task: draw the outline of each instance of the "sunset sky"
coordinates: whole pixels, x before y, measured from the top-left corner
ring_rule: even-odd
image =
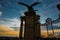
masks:
[[[18,27],[19,25],[19,21],[20,23],[19,18],[21,16],[25,14],[23,13],[27,11],[27,8],[24,6],[18,4],[18,2],[23,2],[29,5],[30,5],[35,2],[38,1],[36,2],[40,2],[42,3],[34,7],[33,8],[39,11],[36,11],[38,15],[39,14],[41,16],[41,20],[40,18],[41,23],[44,23],[46,18],[49,17],[53,19],[54,20],[58,17],[59,11],[56,7],[57,4],[60,3],[60,0],[0,0],[0,25],[4,24],[2,25],[14,26]]]
[[[14,29],[4,25],[0,25],[0,36],[4,36],[13,37],[19,37],[19,31],[15,31]]]
[[[40,2],[42,3],[38,5],[33,7],[35,10],[39,10],[35,12],[37,13],[36,14],[40,15],[41,17],[40,21],[41,23],[45,23],[45,19],[48,17],[53,19],[54,20],[58,18],[58,15],[60,12],[56,7],[56,5],[60,3],[60,0],[0,0],[0,25],[5,25],[4,26],[3,28],[5,27],[9,27],[4,29],[9,29],[10,27],[20,27],[20,16],[23,16],[25,14],[23,13],[27,11],[27,8],[26,7],[19,4],[18,3],[18,2],[22,2],[27,4],[30,5],[35,2],[38,1],[36,2]],[[44,27],[41,28],[46,29]],[[1,26],[0,26],[0,28],[3,27]],[[3,29],[0,29],[0,30],[4,30]],[[16,32],[18,31],[13,31],[15,32]],[[11,28],[10,31],[11,30],[12,30]],[[13,29],[13,30],[14,30],[15,29]],[[0,33],[1,33],[1,32],[0,31]],[[18,34],[18,33],[17,32],[17,34]],[[11,31],[11,32],[12,32],[12,31]]]
[[[0,25],[0,36],[11,37],[19,37],[19,31],[20,30],[16,31],[14,29],[4,25]],[[47,30],[41,30],[41,35],[43,35],[46,39],[47,35]],[[60,30],[56,30],[55,28],[54,33],[55,31],[55,36],[59,35],[56,33],[60,32]],[[50,31],[49,29],[49,34],[53,34],[51,29]],[[23,35],[22,35],[23,37],[25,36]],[[24,35],[24,32],[23,33]]]

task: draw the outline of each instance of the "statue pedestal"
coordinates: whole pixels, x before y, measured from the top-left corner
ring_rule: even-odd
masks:
[[[36,38],[40,37],[40,24],[38,20],[39,18],[37,15],[32,12],[28,13],[25,13],[25,22],[24,35],[24,40],[38,40]]]

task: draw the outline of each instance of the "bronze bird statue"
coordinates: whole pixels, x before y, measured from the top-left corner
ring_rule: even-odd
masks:
[[[30,6],[24,3],[20,2],[18,3],[27,7],[29,11],[34,11],[34,9],[32,7],[42,2],[36,2],[31,5]]]

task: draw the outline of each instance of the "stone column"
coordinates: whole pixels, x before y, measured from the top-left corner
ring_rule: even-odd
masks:
[[[35,14],[34,12],[26,12],[25,15],[25,22],[24,35],[24,40],[37,40],[37,38],[40,38],[40,21],[39,23],[40,16]]]
[[[21,18],[21,22],[20,26],[21,24],[20,29],[20,40],[22,40],[22,37],[23,33],[22,35],[23,29],[23,17],[21,15],[20,20]]]
[[[39,21],[40,17],[41,16],[37,15],[35,17],[34,23],[35,21],[35,40],[38,40],[36,39],[40,38],[41,34],[40,26],[40,22]]]
[[[25,15],[25,25],[24,36],[24,40],[34,40],[34,35],[35,37],[34,33],[35,29],[34,31],[34,22],[33,18],[34,20],[34,15],[33,14],[35,13],[30,12],[26,12]]]

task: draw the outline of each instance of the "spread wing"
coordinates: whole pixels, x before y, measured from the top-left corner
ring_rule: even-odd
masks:
[[[42,2],[36,2],[31,5],[32,6],[34,6],[41,3]]]
[[[18,3],[27,7],[30,7],[26,4],[21,2]]]
[[[41,2],[36,2],[34,3],[30,6],[24,3],[20,2],[18,3],[27,7],[29,11],[32,11],[34,9],[32,7],[40,3]]]
[[[30,6],[24,3],[20,2],[18,3],[27,7],[29,11],[32,11],[33,10],[32,6]]]

